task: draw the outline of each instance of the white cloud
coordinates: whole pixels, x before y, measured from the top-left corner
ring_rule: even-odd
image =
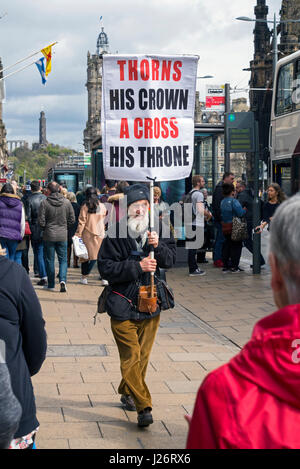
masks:
[[[46,114],[48,126],[48,139],[54,143],[62,143],[75,146],[81,141],[87,117],[86,66],[87,52],[95,53],[97,38],[100,31],[100,16],[103,16],[105,30],[109,36],[111,52],[128,53],[190,53],[200,55],[199,74],[203,75],[210,74],[216,76],[212,82],[219,83],[229,82],[233,85],[247,85],[250,73],[242,72],[243,68],[248,67],[253,55],[253,24],[236,21],[237,16],[254,16],[255,0],[215,0],[211,3],[204,0],[134,0],[101,0],[51,0],[51,2],[42,2],[35,0],[2,0],[0,13],[5,11],[9,14],[0,21],[1,54],[4,67],[33,52],[55,41],[60,43],[54,48],[53,70],[45,87],[42,86],[39,74],[35,65],[7,79],[7,102],[4,106],[4,118],[9,138],[37,140],[39,111],[43,108]],[[272,7],[269,13],[279,12],[281,0],[272,0]],[[205,84],[198,81],[198,87],[203,94]]]

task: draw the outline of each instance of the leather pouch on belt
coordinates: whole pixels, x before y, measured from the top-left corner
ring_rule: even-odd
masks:
[[[137,308],[139,312],[151,314],[155,313],[157,309],[157,293],[156,286],[154,286],[154,296],[150,298],[151,290],[151,286],[142,286],[139,288],[138,303],[138,308]]]

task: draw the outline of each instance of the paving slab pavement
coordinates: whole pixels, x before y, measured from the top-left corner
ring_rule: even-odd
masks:
[[[48,356],[39,374],[33,378],[40,428],[37,437],[37,448],[42,449],[115,449],[147,449],[184,449],[188,429],[183,415],[192,412],[197,390],[202,381],[210,371],[220,366],[237,353],[250,337],[255,322],[275,310],[270,286],[270,274],[268,269],[259,276],[253,276],[245,263],[246,271],[236,275],[224,275],[210,263],[205,268],[207,275],[200,278],[188,277],[187,267],[174,269],[168,272],[168,282],[174,290],[177,303],[175,310],[162,312],[161,322],[149,364],[147,379],[153,399],[153,414],[155,423],[148,428],[139,429],[136,424],[136,412],[126,412],[121,406],[117,389],[121,378],[118,351],[110,329],[110,319],[106,314],[98,316],[96,326],[93,322],[97,299],[102,290],[95,270],[87,286],[79,284],[80,273],[75,269],[69,269],[68,293],[51,292],[35,287],[41,302],[48,336]],[[32,279],[34,286],[37,280]]]

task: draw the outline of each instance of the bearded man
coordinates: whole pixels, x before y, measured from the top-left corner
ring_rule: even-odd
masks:
[[[139,286],[150,284],[150,273],[155,272],[159,277],[159,268],[168,269],[173,266],[176,258],[176,247],[174,239],[170,233],[170,238],[162,238],[155,232],[149,233],[149,191],[146,185],[136,184],[127,188],[125,195],[127,199],[127,237],[122,236],[120,227],[122,220],[116,225],[113,235],[109,231],[101,246],[98,259],[98,266],[101,276],[109,281],[106,309],[111,318],[111,327],[119,351],[122,379],[118,389],[122,402],[127,410],[137,411],[138,427],[145,427],[153,423],[151,395],[145,381],[146,373],[151,351],[159,325],[160,315],[160,308],[158,304],[155,313],[150,314],[141,312],[137,309]],[[154,249],[154,259],[150,258],[151,245]]]

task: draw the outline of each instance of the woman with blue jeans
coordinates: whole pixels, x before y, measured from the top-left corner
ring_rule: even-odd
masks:
[[[235,190],[234,185],[225,183],[223,186],[223,192],[224,198],[221,203],[221,216],[223,229],[223,233],[225,240],[224,245],[223,243],[222,259],[224,265],[223,269],[223,273],[226,273],[230,271],[233,273],[239,273],[241,270],[239,265],[242,249],[242,241],[233,241],[231,237],[233,217],[241,217],[245,216],[247,210],[242,208],[241,204],[234,197]]]
[[[0,242],[3,248],[6,249],[6,257],[13,261],[14,261],[18,243],[23,239],[25,231],[25,213],[23,205],[19,197],[15,194],[13,186],[9,183],[3,184],[0,194]]]

